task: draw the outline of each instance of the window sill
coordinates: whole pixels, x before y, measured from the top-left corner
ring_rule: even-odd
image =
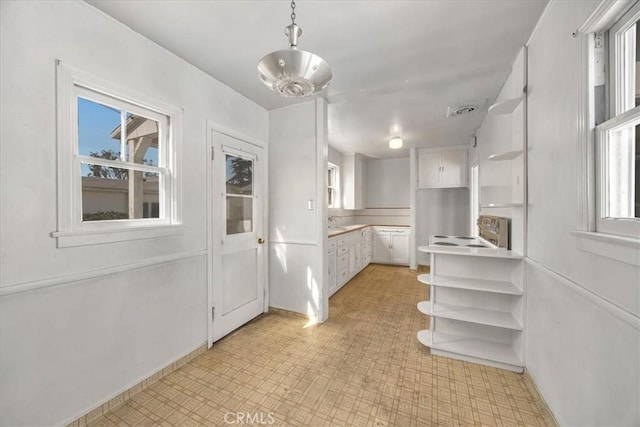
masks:
[[[57,247],[60,248],[119,242],[172,236],[184,234],[184,226],[180,225],[165,225],[161,226],[150,226],[131,228],[124,228],[97,230],[65,231],[52,232],[51,236],[57,239]]]
[[[576,247],[580,250],[592,253],[636,266],[640,266],[640,239],[596,232],[574,231],[570,233],[576,237]]]

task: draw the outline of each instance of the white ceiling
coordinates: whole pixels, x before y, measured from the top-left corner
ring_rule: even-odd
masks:
[[[379,158],[408,156],[408,147],[419,147],[468,144],[510,72],[511,66],[520,48],[525,44],[548,0],[341,1],[323,0],[299,0],[296,4],[296,23],[304,30],[297,47],[322,56],[332,67],[333,81],[323,95],[329,100],[329,144],[342,152],[356,152]],[[290,1],[212,1],[192,0],[172,1],[154,0],[142,1],[86,0],[91,4],[194,65],[266,109],[274,109],[297,101],[280,98],[260,82],[256,67],[258,61],[268,52],[289,47],[283,30],[290,22]],[[447,108],[471,104],[482,107],[476,112],[462,117],[446,118]],[[388,139],[398,132],[406,142],[403,150],[389,150]]]

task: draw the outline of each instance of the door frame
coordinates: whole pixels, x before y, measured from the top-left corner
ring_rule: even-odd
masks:
[[[214,215],[213,206],[213,195],[214,163],[213,159],[214,147],[213,132],[217,132],[242,141],[262,149],[262,157],[261,162],[264,169],[263,178],[263,190],[262,201],[263,213],[262,217],[263,231],[266,247],[262,252],[263,260],[264,305],[263,312],[267,312],[269,305],[269,270],[268,259],[269,229],[268,214],[269,210],[268,159],[268,151],[267,146],[263,141],[234,130],[229,129],[210,120],[206,120],[205,152],[206,174],[206,223],[207,269],[207,344],[210,349],[213,344],[214,321],[212,309],[214,305],[213,296],[214,274],[214,267],[216,254],[214,250],[214,222],[221,215]],[[214,155],[223,155],[217,150]]]

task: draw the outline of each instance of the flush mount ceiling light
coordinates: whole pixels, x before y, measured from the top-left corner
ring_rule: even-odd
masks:
[[[260,74],[261,81],[275,92],[284,97],[304,97],[317,93],[327,87],[332,77],[332,73],[328,63],[318,56],[309,52],[297,49],[297,41],[303,32],[295,23],[295,1],[291,1],[291,24],[285,28],[285,34],[289,37],[290,48],[269,53],[260,60],[257,67]]]
[[[402,148],[403,144],[403,139],[397,136],[392,138],[391,138],[389,142],[389,148],[393,149],[397,149]]]

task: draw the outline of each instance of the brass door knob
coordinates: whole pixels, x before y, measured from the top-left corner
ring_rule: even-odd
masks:
[[[264,239],[263,238],[259,238],[258,241],[259,244],[263,244],[264,243]]]

